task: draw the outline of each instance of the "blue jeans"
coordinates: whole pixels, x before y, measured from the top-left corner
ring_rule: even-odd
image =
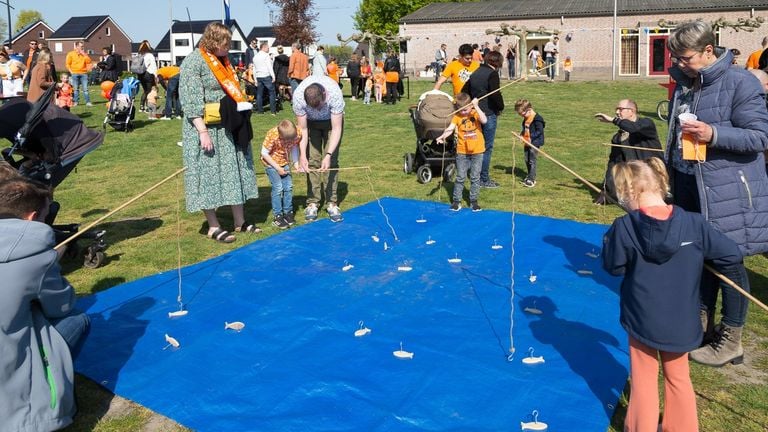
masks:
[[[462,154],[458,153],[456,157],[457,172],[453,192],[453,202],[460,202],[463,195],[464,185],[467,175],[469,170],[470,184],[470,202],[478,201],[480,186],[480,173],[483,162],[483,154]]]
[[[80,87],[82,86],[84,96],[84,100],[86,103],[90,103],[90,97],[88,91],[88,74],[71,74],[71,82],[74,89],[73,102],[78,104],[79,100],[79,95]]]
[[[168,80],[166,91],[166,100],[164,116],[169,117],[181,114],[178,89],[179,85],[179,75],[176,75]]]
[[[84,339],[82,336],[86,333],[90,325],[90,320],[85,313],[76,310],[64,317],[53,319],[49,319],[50,322],[67,343],[69,347],[73,357],[75,357]]]
[[[294,94],[297,87],[298,87],[302,80],[299,80],[294,78],[290,78],[289,81],[291,89],[291,94]]]
[[[513,79],[515,76],[515,59],[513,59],[508,61],[508,67],[509,79]]]
[[[555,76],[555,66],[556,60],[554,56],[545,59],[545,63],[547,67],[547,75],[550,79],[554,80]]]
[[[256,78],[258,84],[257,89],[256,100],[256,104],[257,112],[262,113],[263,111],[263,89],[266,88],[269,94],[270,113],[276,113],[276,109],[275,104],[276,98],[275,87],[271,77],[265,77],[263,78]]]
[[[487,118],[487,122],[482,127],[482,132],[485,143],[485,151],[483,155],[483,160],[480,175],[480,181],[484,183],[490,180],[489,172],[497,125],[497,115],[493,114],[486,114]]]
[[[271,205],[275,216],[293,211],[292,202],[293,195],[292,182],[292,178],[289,164],[282,167],[287,173],[285,176],[280,176],[275,168],[268,166],[264,169],[271,184]]]

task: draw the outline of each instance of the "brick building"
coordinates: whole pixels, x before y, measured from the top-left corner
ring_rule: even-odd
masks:
[[[763,16],[768,21],[768,1],[732,0],[681,0],[672,2],[664,0],[618,0],[616,27],[620,36],[616,48],[616,59],[614,63],[614,0],[578,0],[567,2],[555,0],[493,0],[461,3],[432,3],[402,18],[399,22],[399,36],[409,37],[406,68],[410,71],[423,71],[434,59],[435,50],[443,43],[447,44],[449,57],[457,55],[461,43],[500,43],[505,51],[510,43],[519,47],[521,43],[516,36],[495,36],[486,34],[486,29],[499,30],[502,23],[532,30],[542,28],[558,32],[560,60],[570,55],[574,62],[574,77],[611,78],[615,63],[617,77],[667,77],[666,68],[670,66],[666,42],[670,29],[659,26],[659,20],[683,21],[701,18],[709,22],[724,18],[729,21]],[[724,28],[718,31],[719,45],[739,49],[742,54],[739,60],[743,66],[749,53],[758,49],[763,38],[768,35],[768,22],[753,32]],[[528,50],[537,44],[540,51],[551,35],[529,31],[525,40]],[[529,61],[526,68],[532,69]]]
[[[52,34],[48,38],[47,42],[58,70],[65,71],[65,61],[67,53],[73,50],[76,42],[83,41],[85,49],[93,61],[94,66],[98,62],[103,47],[111,47],[114,53],[122,58],[123,63],[130,58],[131,48],[131,39],[108,15],[98,16],[73,17],[68,20]],[[125,69],[125,64],[120,65]]]
[[[39,42],[46,43],[47,39],[54,31],[51,27],[42,20],[39,20],[26,26],[16,33],[11,41],[12,47],[15,51],[20,53],[27,49],[30,41],[34,40]],[[6,38],[3,43],[4,45],[8,45],[8,41]]]

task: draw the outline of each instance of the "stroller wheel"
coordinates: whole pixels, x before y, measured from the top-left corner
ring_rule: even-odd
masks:
[[[432,178],[432,172],[430,166],[426,164],[419,167],[417,171],[417,178],[419,182],[425,184],[430,182]]]
[[[454,163],[450,163],[444,168],[443,177],[444,181],[449,182],[453,181],[455,177],[456,171],[456,164]]]
[[[410,153],[406,153],[404,156],[404,163],[403,167],[404,171],[405,174],[409,174],[413,172],[414,158],[414,154]]]
[[[102,251],[91,252],[90,248],[86,253],[83,265],[85,268],[94,269],[99,267],[103,265],[106,260],[106,254]]]

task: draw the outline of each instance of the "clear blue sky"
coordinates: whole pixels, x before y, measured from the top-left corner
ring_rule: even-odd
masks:
[[[188,7],[192,20],[215,19],[223,19],[223,0],[130,0],[126,2],[114,1],[76,0],[8,0],[15,9],[11,11],[11,19],[14,24],[19,10],[28,9],[40,11],[45,21],[55,30],[72,16],[110,15],[134,42],[148,39],[154,46],[169,29],[171,5],[173,9],[173,19],[186,20]],[[316,25],[317,32],[321,33],[320,42],[324,44],[337,44],[336,34],[340,32],[345,39],[354,31],[353,17],[360,0],[314,0],[315,10],[319,15]],[[275,19],[279,16],[279,10],[271,4],[267,5],[263,0],[230,0],[231,18],[236,19],[246,36],[254,26],[266,26],[270,24],[270,7],[274,12]],[[0,4],[0,15],[5,21],[7,18],[5,6]]]

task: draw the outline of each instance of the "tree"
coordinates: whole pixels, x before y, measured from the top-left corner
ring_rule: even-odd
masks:
[[[39,11],[33,10],[28,10],[24,9],[19,11],[16,21],[14,25],[14,33],[18,32],[28,25],[34,23],[43,19],[42,15]]]
[[[360,31],[383,35],[389,33],[394,35],[398,34],[398,21],[403,17],[429,4],[434,3],[450,2],[452,0],[412,0],[408,1],[398,0],[362,0],[354,16],[355,28]],[[474,1],[472,0],[453,0],[459,2]]]
[[[347,63],[352,54],[352,48],[347,46],[328,45],[324,46],[324,47],[327,54],[336,58],[337,60],[337,64],[342,65]]]
[[[315,28],[315,22],[317,18],[317,13],[309,12],[314,8],[313,0],[265,0],[281,8],[280,15],[274,27],[276,38],[280,42],[298,42],[302,45],[308,45],[314,42],[319,36]]]

